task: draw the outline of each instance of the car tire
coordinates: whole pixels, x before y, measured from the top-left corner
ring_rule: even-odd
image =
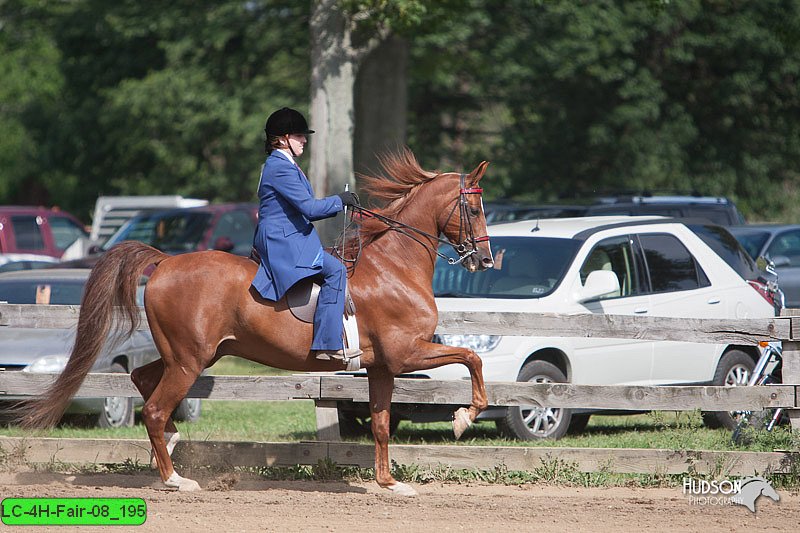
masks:
[[[102,428],[110,428],[133,427],[135,420],[134,398],[130,397],[108,397],[104,398],[102,410],[97,416],[95,423],[96,426]],[[120,363],[113,363],[109,371],[110,373],[127,373],[127,371]]]
[[[200,419],[202,410],[202,401],[198,398],[184,398],[172,414],[173,421],[194,423]]]
[[[721,358],[716,369],[712,384],[716,386],[740,386],[747,385],[755,365],[753,359],[742,350],[732,349],[725,353]],[[705,426],[712,429],[722,428],[733,430],[737,427],[738,421],[735,417],[735,413],[721,411],[719,412],[703,412],[702,416]]]
[[[590,414],[572,414],[570,422],[567,433],[572,434],[577,434],[583,432],[587,426],[591,416]]]
[[[508,407],[505,418],[498,420],[497,425],[503,435],[510,438],[525,440],[559,439],[565,435],[569,428],[572,416],[571,410],[563,408],[533,407]],[[546,361],[537,360],[526,363],[522,368],[517,378],[517,382],[554,383],[566,383],[567,379],[563,372],[553,364]]]
[[[367,436],[372,436],[371,421],[371,416],[368,415],[364,416],[348,410],[343,410],[339,407],[338,411],[339,427],[340,436],[343,438],[357,438]],[[392,414],[390,418],[390,436],[394,435],[399,425],[400,417]]]

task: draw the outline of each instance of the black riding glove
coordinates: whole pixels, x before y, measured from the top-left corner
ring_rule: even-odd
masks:
[[[345,191],[336,195],[341,199],[343,206],[359,206],[360,204],[358,196],[354,193],[350,191]]]

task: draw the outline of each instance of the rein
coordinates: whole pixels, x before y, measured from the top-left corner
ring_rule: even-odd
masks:
[[[457,197],[444,225],[447,225],[458,207],[460,216],[459,229],[459,244],[453,244],[448,240],[428,233],[407,224],[385,216],[369,209],[359,206],[352,206],[353,212],[351,220],[357,210],[362,215],[379,220],[387,225],[389,230],[393,230],[410,238],[424,247],[432,251],[439,257],[446,260],[451,265],[459,264],[477,252],[477,243],[490,240],[488,235],[476,237],[468,212],[467,194],[482,194],[483,189],[478,187],[465,188],[465,174],[460,174],[460,180],[459,197]],[[450,245],[458,255],[458,259],[449,257],[438,250],[438,246],[431,248],[430,244],[420,239],[417,235],[425,237],[440,244]],[[353,269],[361,254],[361,247],[359,241],[359,250],[354,259],[347,259],[343,257],[344,248],[342,244],[342,253],[338,254],[338,247],[334,247],[340,259],[347,263],[353,263]],[[344,239],[344,231],[341,238]]]

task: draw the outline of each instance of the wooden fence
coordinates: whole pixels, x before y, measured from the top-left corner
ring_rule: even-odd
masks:
[[[794,430],[798,428],[798,385],[800,377],[800,316],[739,320],[690,319],[604,315],[571,315],[512,313],[441,313],[438,333],[481,333],[485,334],[625,338],[748,345],[754,345],[763,340],[783,340],[783,375],[785,384],[766,387],[659,386],[610,386],[487,382],[488,403],[495,406],[532,405],[573,408],[653,410],[730,410],[787,407]],[[595,450],[516,448],[468,451],[464,446],[407,447],[392,446],[394,460],[410,457],[417,463],[443,462],[476,466],[487,461],[508,465],[529,465],[550,456],[574,459],[579,468],[588,471],[606,468],[619,472],[631,471],[702,471],[726,465],[727,473],[762,471],[796,471],[796,453],[780,452],[765,455],[736,452],[680,452],[668,450]],[[316,401],[318,440],[327,441],[339,440],[336,401],[368,401],[367,381],[363,378],[325,374],[301,374],[290,376],[202,376],[189,392],[188,397],[234,400],[273,400],[308,399]],[[212,455],[219,459],[236,449],[235,458],[254,457],[268,465],[272,455],[305,464],[315,464],[321,454],[341,464],[371,465],[371,446],[348,443],[322,442],[294,444],[236,443],[186,443],[181,450],[194,450],[184,457]],[[470,382],[409,379],[395,380],[394,403],[468,404],[471,396]],[[80,308],[73,306],[0,305],[0,332],[3,327],[74,327]],[[89,374],[77,396],[140,396],[126,374]],[[0,398],[38,394],[54,379],[54,375],[0,372]],[[34,441],[23,439],[0,439],[0,445],[7,451]],[[58,446],[40,438],[38,447],[57,446],[63,453],[72,446],[62,440]],[[96,446],[78,443],[77,450],[97,450]],[[254,451],[241,455],[241,446]]]

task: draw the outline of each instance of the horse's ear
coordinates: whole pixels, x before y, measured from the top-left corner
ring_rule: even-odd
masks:
[[[472,187],[476,186],[484,175],[489,163],[487,161],[483,161],[469,174],[466,180],[468,186]]]

